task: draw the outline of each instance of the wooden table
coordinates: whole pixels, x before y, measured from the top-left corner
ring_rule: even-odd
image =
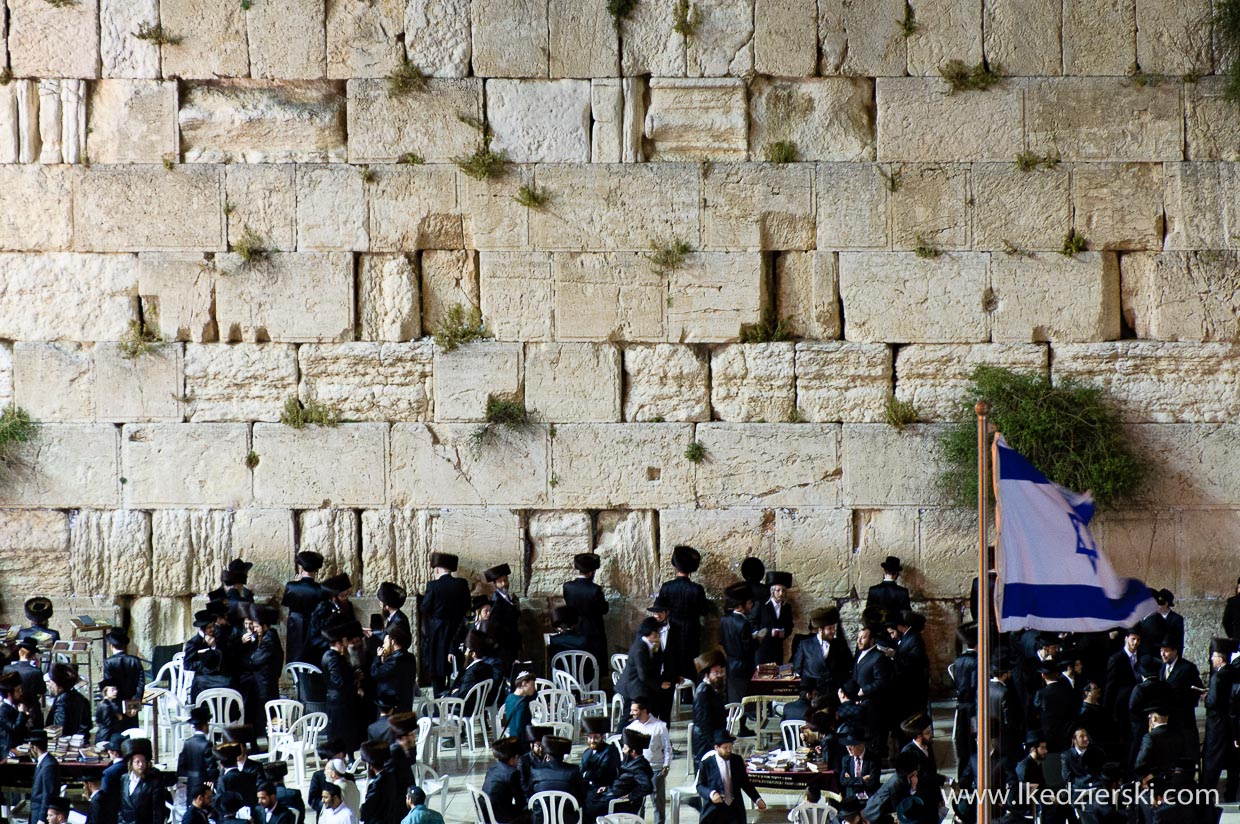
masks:
[[[798,697],[800,692],[801,678],[794,673],[789,676],[770,675],[765,673],[760,666],[755,671],[750,681],[747,692],[748,697],[760,695]]]
[[[0,788],[9,789],[28,789],[32,786],[35,767],[34,762],[27,758],[10,758],[0,766]],[[76,756],[67,756],[59,762],[61,780],[65,783],[81,784],[88,778],[101,778],[103,771],[112,763],[105,759],[88,762],[77,761]]]

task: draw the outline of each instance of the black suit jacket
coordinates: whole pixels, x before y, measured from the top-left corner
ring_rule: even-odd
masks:
[[[712,756],[702,759],[699,763],[696,782],[697,791],[702,803],[700,821],[708,821],[718,810],[719,806],[709,800],[713,791],[724,795],[724,783],[717,758]],[[743,804],[742,792],[755,802],[760,798],[760,794],[751,781],[746,771],[745,761],[738,755],[733,754],[728,759],[729,769],[733,791],[733,804]]]
[[[316,607],[328,596],[317,582],[309,578],[301,578],[287,582],[281,604],[288,609],[285,639],[288,661],[302,661],[308,635],[311,615]]]
[[[28,733],[28,716],[24,713],[20,712],[16,707],[5,702],[0,702],[0,752],[6,753],[11,749],[24,743]]]
[[[821,643],[816,634],[800,640],[794,651],[792,663],[794,670],[801,676],[803,687],[813,686],[820,693],[834,693],[852,676],[853,666],[853,654],[844,638],[838,634],[828,644],[828,655],[824,658],[821,649]]]
[[[521,653],[522,641],[520,630],[521,610],[514,600],[510,600],[496,591],[491,595],[492,613],[488,626],[492,628],[499,643],[499,653],[504,660],[509,662],[517,660]]]
[[[61,736],[70,736],[78,734],[89,734],[92,724],[89,700],[74,688],[60,694],[54,699],[50,716],[51,724],[62,728]]]
[[[1081,702],[1075,690],[1064,681],[1058,680],[1045,686],[1035,694],[1034,704],[1037,712],[1041,733],[1046,736],[1049,752],[1062,752],[1070,746],[1073,730],[1079,715]]]
[[[908,589],[900,585],[895,581],[884,580],[878,584],[871,586],[867,594],[866,609],[878,608],[885,609],[888,620],[893,620],[903,610],[911,610],[911,601]]]
[[[644,696],[652,698],[658,695],[662,676],[662,652],[656,653],[651,651],[643,638],[638,637],[633,643],[629,650],[627,663],[617,685],[617,692],[629,700]]]
[[[466,698],[470,690],[479,683],[494,681],[494,669],[483,660],[475,660],[459,673],[456,680],[448,694],[449,697]],[[475,708],[467,702],[464,709],[464,715],[472,715]]]
[[[1092,743],[1083,754],[1078,754],[1074,746],[1062,753],[1062,775],[1064,780],[1075,788],[1084,788],[1088,786],[1091,780],[1100,776],[1102,767],[1107,759],[1105,752]]]
[[[1142,778],[1148,775],[1158,776],[1171,771],[1185,752],[1184,739],[1182,735],[1166,723],[1147,732],[1142,740],[1134,765],[1136,776]]]
[[[197,782],[216,782],[219,775],[219,767],[210,740],[206,735],[195,733],[185,741],[178,759],[177,776],[186,780],[187,791],[191,791]]]
[[[862,758],[861,771],[857,771],[853,757],[846,753],[841,757],[838,769],[840,788],[846,798],[859,798],[865,800],[877,793],[881,786],[880,773],[880,767],[868,753]]]
[[[1240,638],[1240,595],[1232,595],[1226,602],[1222,620],[1222,626],[1224,631],[1224,635],[1229,638]]]
[[[270,810],[259,807],[255,809],[256,814],[252,819],[255,824],[296,824],[295,814],[284,806],[277,802],[276,806]]]
[[[123,653],[116,653],[105,659],[103,666],[103,677],[113,679],[116,683],[118,691],[118,698],[123,701],[131,701],[142,696],[145,683],[145,674],[140,661],[137,657]]]
[[[257,789],[258,781],[253,773],[245,770],[231,768],[222,772],[218,779],[217,788],[218,792],[235,792],[242,798],[245,806],[255,806],[257,802]]]
[[[439,678],[450,674],[451,669],[447,657],[454,651],[453,643],[471,607],[470,587],[468,581],[447,574],[428,582],[420,607],[424,637],[423,665],[433,677]]]
[[[1177,723],[1185,730],[1192,721],[1195,708],[1201,695],[1195,688],[1203,687],[1199,671],[1195,664],[1180,657],[1175,662],[1169,678],[1166,674],[1166,664],[1163,665],[1159,675],[1160,680],[1171,688],[1173,699],[1172,711]]]
[[[166,802],[170,799],[163,782],[163,777],[157,769],[149,768],[147,775],[134,792],[127,792],[126,776],[122,775],[119,787],[120,798],[118,819],[121,824],[164,824],[167,818]]]
[[[669,606],[667,649],[664,651],[668,672],[674,675],[692,678],[696,675],[693,660],[701,653],[701,619],[712,611],[712,606],[703,586],[688,578],[679,576],[664,583],[660,588],[659,595]]]
[[[694,734],[693,739],[693,758],[697,762],[704,753],[712,748],[714,732],[725,728],[727,713],[723,697],[712,687],[703,680],[694,690],[693,713]]]
[[[525,811],[527,800],[521,785],[519,772],[516,767],[502,762],[495,762],[488,768],[482,789],[490,800],[497,824],[506,824],[519,816]]]
[[[30,802],[30,823],[35,824],[41,821],[46,821],[47,807],[50,801],[58,795],[61,782],[59,764],[57,760],[49,753],[39,761],[34,770]]]
[[[378,775],[370,777],[358,816],[361,824],[390,824],[401,821],[407,810],[403,796],[403,789],[397,776],[389,769],[384,769]]]
[[[414,692],[416,688],[416,661],[412,653],[405,651],[396,651],[385,660],[376,654],[371,663],[370,674],[374,681],[376,700],[382,700],[394,706],[393,713],[408,712],[412,709]]]
[[[784,655],[785,641],[791,637],[795,626],[792,603],[785,600],[780,609],[780,615],[776,617],[774,607],[769,599],[759,603],[751,618],[756,629],[768,629],[768,635],[759,642],[757,663],[783,663]],[[782,637],[775,637],[774,630],[782,630]]]
[[[891,660],[878,648],[872,648],[866,654],[855,661],[852,676],[862,691],[862,698],[871,701],[882,701],[893,683],[894,672]]]
[[[585,807],[586,788],[578,769],[557,759],[551,759],[532,766],[530,773],[530,796],[543,791],[561,791],[571,793],[581,807]],[[577,824],[577,816],[571,810],[567,810],[563,824]],[[535,809],[534,821],[541,824],[541,817]]]
[[[599,666],[605,672],[608,665],[607,659],[609,651],[603,617],[609,612],[609,606],[602,588],[594,581],[581,577],[563,583],[562,591],[566,605],[576,609],[580,618],[580,625],[585,644],[582,648],[594,655]]]
[[[1129,722],[1128,700],[1139,679],[1126,652],[1121,650],[1108,657],[1106,665],[1103,706],[1107,708],[1113,721],[1125,728]]]

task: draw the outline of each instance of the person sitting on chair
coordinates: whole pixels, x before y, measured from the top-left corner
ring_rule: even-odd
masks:
[[[586,803],[586,822],[594,821],[598,816],[609,814],[614,803],[614,811],[640,815],[646,798],[653,792],[653,771],[643,752],[650,745],[650,736],[633,729],[624,729],[623,734],[624,755],[617,777],[604,793],[588,796]]]

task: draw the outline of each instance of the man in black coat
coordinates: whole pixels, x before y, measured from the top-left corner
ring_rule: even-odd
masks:
[[[531,766],[528,795],[532,797],[539,792],[550,791],[566,792],[573,796],[580,808],[585,806],[586,789],[581,774],[574,766],[565,763],[564,759],[570,754],[572,744],[569,739],[555,736],[543,736],[542,747],[546,759]],[[562,824],[578,824],[578,815],[567,809]],[[535,824],[543,824],[540,810],[536,808],[533,817]]]
[[[614,801],[616,813],[640,814],[646,798],[653,792],[653,771],[643,752],[650,745],[650,736],[635,729],[625,729],[622,735],[623,755],[615,778],[603,792],[587,796],[585,815],[586,821],[608,813]]]
[[[48,803],[59,794],[61,784],[59,761],[48,752],[48,737],[45,729],[32,730],[26,741],[29,746],[29,754],[35,765],[30,801],[30,822],[46,822]]]
[[[205,689],[218,688],[230,688],[231,680],[226,672],[223,654],[217,639],[217,616],[214,611],[204,609],[196,612],[193,618],[193,625],[197,630],[183,645],[183,659],[185,668],[195,674],[191,684],[191,700],[196,700],[198,695]]]
[[[381,644],[386,633],[396,626],[402,626],[412,634],[412,625],[403,608],[407,601],[407,589],[393,582],[384,581],[380,584],[376,592],[376,597],[380,605],[380,618],[382,622],[382,629],[367,630],[367,637],[375,639],[375,644]]]
[[[908,589],[898,584],[898,578],[903,569],[901,561],[897,556],[888,556],[880,565],[883,570],[883,581],[870,587],[867,594],[866,609],[874,613],[882,611],[883,620],[892,620],[904,610],[911,610],[911,601]]]
[[[319,665],[330,644],[323,633],[328,626],[345,622],[357,620],[356,612],[350,598],[353,588],[348,574],[340,573],[324,580],[320,586],[325,598],[313,609],[309,625],[309,632],[304,645],[302,655],[310,663]]]
[[[257,808],[254,812],[253,824],[296,824],[294,813],[279,802],[277,786],[271,782],[264,782],[257,787]]]
[[[846,754],[841,757],[838,767],[839,783],[840,789],[846,799],[858,799],[864,803],[881,788],[880,773],[882,767],[867,753],[864,736],[860,731],[848,729],[841,737],[841,743],[846,749]]]
[[[1073,730],[1080,712],[1081,700],[1075,690],[1065,681],[1060,678],[1061,669],[1058,661],[1051,660],[1040,664],[1045,685],[1035,695],[1034,704],[1039,731],[1047,743],[1049,755],[1056,758],[1070,746]]]
[[[885,756],[887,735],[892,723],[892,717],[889,695],[893,685],[893,669],[891,661],[875,646],[874,629],[864,625],[857,633],[857,652],[853,670],[853,680],[858,683],[860,703],[865,713],[869,748],[879,760]]]
[[[54,697],[52,707],[49,714],[50,724],[61,728],[61,736],[89,735],[92,725],[90,701],[75,688],[80,680],[76,666],[63,663],[52,664],[46,679],[50,685],[50,691]]]
[[[395,776],[402,793],[415,783],[416,741],[418,732],[417,715],[412,712],[401,712],[393,714],[387,718],[388,728],[386,738],[389,743],[389,768]]]
[[[933,789],[933,782],[924,779],[918,770],[918,759],[911,753],[901,752],[894,759],[894,773],[870,798],[864,807],[863,816],[866,821],[874,822],[883,821],[892,821],[896,819],[897,808],[908,799],[913,798],[921,799],[925,805],[936,810],[939,801],[937,789]],[[918,819],[919,824],[927,817],[923,810],[922,817]]]
[[[141,700],[145,684],[145,672],[139,659],[125,652],[129,644],[129,637],[122,629],[114,628],[106,632],[105,639],[111,653],[103,662],[103,677],[114,682],[118,691],[118,699],[123,702]]]
[[[1044,769],[1048,755],[1047,742],[1038,730],[1030,729],[1025,742],[1026,755],[1015,767],[1016,786],[1017,798],[1021,796],[1020,787],[1024,786],[1023,797],[1032,798],[1034,794],[1048,787]],[[1022,811],[1031,815],[1035,809],[1034,804],[1022,805],[1012,803],[1006,808],[1010,811]]]
[[[514,661],[521,660],[522,646],[522,638],[520,630],[521,611],[516,596],[510,590],[511,568],[509,564],[505,563],[484,570],[484,577],[494,588],[490,601],[492,608],[489,626],[497,642],[496,650],[504,664],[502,671],[506,674],[510,671]]]
[[[1169,638],[1177,648],[1183,649],[1184,629],[1184,618],[1172,609],[1174,605],[1174,594],[1169,590],[1164,588],[1159,590],[1150,590],[1158,608],[1140,621],[1143,648],[1151,652],[1158,649],[1162,642]]]
[[[976,738],[974,726],[977,712],[977,689],[978,667],[976,647],[978,632],[977,624],[970,623],[960,627],[956,634],[963,650],[952,665],[952,679],[956,702],[953,745],[957,763],[957,780],[961,780],[968,767],[969,758],[976,752]]]
[[[587,746],[582,754],[579,766],[586,794],[585,815],[585,824],[590,824],[600,811],[596,802],[606,793],[618,776],[621,763],[620,752],[604,739],[610,731],[609,718],[598,716],[583,718],[583,725],[586,735]],[[606,805],[602,806],[602,812],[606,813]]]
[[[374,682],[376,704],[381,701],[391,707],[394,712],[408,712],[412,710],[414,692],[416,688],[416,661],[409,649],[412,643],[412,636],[408,628],[402,625],[394,625],[384,635],[382,645],[371,663],[371,676]]]
[[[661,586],[658,595],[669,607],[669,629],[666,656],[668,660],[668,672],[677,677],[693,677],[693,661],[701,652],[701,619],[713,609],[704,588],[689,577],[700,568],[701,556],[697,549],[684,545],[678,545],[673,548],[672,563],[677,576]]]
[[[455,554],[432,552],[430,563],[434,572],[433,578],[427,585],[420,606],[424,636],[424,649],[422,660],[424,672],[430,676],[435,696],[442,695],[451,671],[450,658],[453,652],[453,642],[470,609],[471,603],[469,582],[451,575],[459,568],[459,559]]]
[[[1131,747],[1131,722],[1128,711],[1129,697],[1140,679],[1139,670],[1141,635],[1139,625],[1132,625],[1124,631],[1122,648],[1111,655],[1106,661],[1103,705],[1113,724],[1116,735],[1115,755],[1122,759]]]
[[[120,797],[118,818],[119,824],[163,824],[167,818],[167,803],[170,799],[163,777],[159,770],[151,765],[151,743],[149,739],[130,739],[124,742],[122,751],[128,771],[122,776],[119,788]]]
[[[726,730],[727,712],[724,697],[720,692],[725,688],[727,660],[719,649],[715,649],[704,653],[695,660],[695,667],[701,680],[694,690],[693,711],[693,750],[692,755],[695,765],[711,749],[716,732]]]
[[[815,635],[802,639],[794,650],[792,664],[794,671],[800,675],[803,688],[812,688],[821,695],[834,694],[852,675],[853,655],[840,631],[840,615],[838,607],[830,606],[814,610],[810,616],[810,626]]]
[[[1171,772],[1182,758],[1187,755],[1192,757],[1191,752],[1185,747],[1186,740],[1182,733],[1176,730],[1168,723],[1173,709],[1165,705],[1147,707],[1151,727],[1141,740],[1134,766],[1134,771],[1137,778],[1144,781],[1151,778],[1157,778]]]
[[[296,554],[296,578],[286,584],[281,602],[288,610],[285,640],[288,660],[292,662],[303,661],[317,665],[318,661],[308,661],[303,657],[309,633],[310,619],[316,607],[327,597],[315,577],[323,565],[324,559],[320,553],[307,550]]]
[[[188,715],[194,732],[185,740],[178,758],[177,773],[178,779],[184,779],[187,787],[193,787],[201,783],[215,784],[219,776],[219,767],[207,732],[212,716],[210,708],[204,705],[192,707]]]
[[[579,618],[584,650],[591,653],[600,669],[600,674],[607,671],[609,651],[603,617],[609,612],[609,606],[603,590],[594,580],[601,563],[599,556],[592,553],[581,553],[574,556],[573,565],[579,577],[564,583],[562,589],[565,605],[573,609]]]
[[[1138,661],[1138,674],[1141,680],[1133,689],[1129,697],[1128,715],[1130,720],[1130,749],[1126,766],[1132,768],[1144,737],[1149,729],[1149,713],[1147,708],[1154,706],[1171,706],[1173,697],[1170,687],[1159,678],[1162,668],[1159,659],[1145,654]]]
[[[903,719],[915,714],[927,712],[929,705],[929,693],[930,665],[921,631],[925,624],[924,615],[904,609],[896,620],[896,627],[900,635],[893,660],[895,677],[900,687],[898,693],[897,718]]]
[[[718,626],[719,642],[728,660],[728,703],[740,703],[747,693],[756,663],[757,641],[754,628],[747,617],[752,608],[749,586],[744,582],[730,585],[725,592],[725,613]]]
[[[1061,776],[1066,785],[1076,789],[1084,789],[1101,776],[1103,767],[1109,760],[1105,751],[1094,743],[1087,729],[1079,726],[1073,733],[1072,745],[1061,754]]]
[[[783,664],[785,659],[785,643],[792,635],[795,625],[792,605],[787,599],[787,591],[792,587],[792,574],[785,572],[773,571],[766,574],[768,598],[762,598],[750,619],[758,630],[767,630],[758,647],[757,664],[770,663]]]
[[[350,639],[361,637],[362,629],[357,620],[346,620],[325,629],[324,636],[331,646],[323,656],[321,664],[326,687],[326,701],[331,710],[328,716],[327,736],[340,742],[345,752],[351,755],[357,750],[364,732],[363,719],[359,716],[360,702],[360,689],[356,675],[356,670],[350,661],[348,650]]]
[[[1222,624],[1225,636],[1232,639],[1240,638],[1240,579],[1237,579],[1236,593],[1227,599],[1223,613]]]
[[[405,813],[404,794],[398,777],[389,769],[390,751],[388,745],[378,742],[367,742],[362,748],[362,759],[367,765],[369,779],[367,783],[366,793],[359,812],[359,820],[361,824],[390,824],[401,821]]]
[[[252,563],[238,558],[230,560],[227,566],[221,573],[220,580],[224,590],[223,599],[233,606],[254,602],[253,592],[246,586],[248,582],[248,571],[253,567]]]
[[[520,755],[518,743],[515,738],[508,737],[497,740],[491,748],[496,761],[487,770],[482,789],[489,799],[495,818],[495,824],[510,824],[527,818],[526,799],[521,783],[517,765]]]
[[[631,710],[629,703],[636,697],[657,695],[659,690],[668,688],[670,684],[664,680],[663,651],[659,648],[660,624],[653,618],[648,617],[639,625],[637,636],[629,650],[627,663],[616,686],[617,692],[627,700],[623,717],[627,716]]]
[[[278,683],[284,664],[284,652],[278,635],[274,628],[279,623],[280,613],[278,607],[250,604],[245,625],[246,631],[242,637],[239,649],[242,659],[240,670],[240,690],[245,698],[246,722],[256,730],[264,729],[266,722],[265,703],[280,698]]]
[[[245,746],[239,741],[228,740],[222,743],[215,749],[215,755],[219,761],[220,774],[217,784],[217,788],[221,794],[226,792],[238,794],[245,806],[253,806],[256,802],[259,777],[256,771],[243,769],[239,763],[240,759],[245,755]]]
[[[751,799],[759,811],[766,811],[766,804],[748,776],[744,759],[732,752],[733,736],[724,730],[715,732],[713,739],[713,757],[709,755],[701,760],[698,765],[696,785],[701,804],[700,822],[715,824],[744,824],[746,817],[742,792]]]
[[[1199,751],[1200,741],[1195,716],[1196,707],[1205,691],[1199,671],[1195,664],[1180,657],[1182,646],[1173,636],[1168,636],[1160,643],[1160,656],[1163,663],[1159,678],[1171,691],[1171,725],[1184,736],[1187,750],[1194,753]]]
[[[483,659],[488,656],[495,642],[485,634],[472,629],[466,634],[465,645],[465,666],[458,674],[451,688],[446,694],[449,697],[466,699],[471,691],[477,684],[494,681],[494,669]],[[472,715],[475,709],[468,701],[464,710],[465,715]]]
[[[3,672],[14,672],[21,678],[24,698],[29,716],[29,725],[33,730],[44,727],[43,698],[46,694],[46,686],[38,655],[38,643],[32,638],[26,638],[17,645],[16,651],[18,658],[12,663],[5,666]]]
[[[1227,781],[1222,798],[1227,803],[1235,802],[1240,784],[1240,753],[1236,748],[1237,733],[1240,729],[1240,667],[1230,662],[1230,657],[1236,650],[1236,640],[1215,638],[1211,643],[1211,672],[1205,700],[1206,715],[1201,786],[1207,790],[1216,789],[1223,772],[1227,772]]]

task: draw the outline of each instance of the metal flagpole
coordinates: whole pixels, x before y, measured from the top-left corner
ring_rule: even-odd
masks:
[[[989,454],[987,432],[990,407],[986,401],[979,401],[974,408],[977,416],[979,539],[978,585],[977,706],[977,767],[976,782],[978,811],[977,824],[991,824],[991,810],[987,794],[990,789],[991,770],[989,692],[991,657],[990,618],[992,610],[989,572],[987,560],[988,531],[987,526],[987,493]]]

